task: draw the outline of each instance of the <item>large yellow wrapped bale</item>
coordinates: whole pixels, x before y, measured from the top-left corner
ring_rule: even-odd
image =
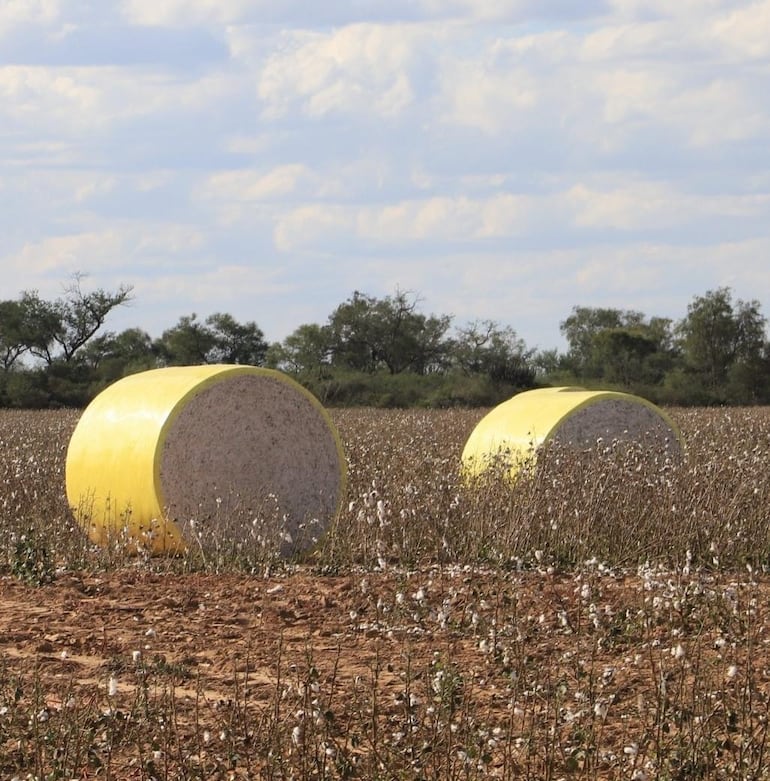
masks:
[[[281,372],[251,366],[209,365],[154,369],[127,377],[104,389],[85,410],[70,440],[66,464],[67,498],[77,518],[94,543],[104,544],[119,536],[133,546],[154,553],[181,552],[194,542],[202,527],[215,534],[218,523],[226,535],[248,533],[248,525],[274,508],[283,527],[277,531],[282,554],[309,549],[322,536],[343,500],[346,475],[344,452],[336,429],[320,402],[302,387]]]
[[[469,476],[478,476],[502,458],[513,477],[525,465],[534,463],[539,448],[546,442],[591,449],[599,441],[639,442],[675,456],[682,451],[681,434],[672,420],[654,404],[638,396],[614,391],[592,391],[577,387],[556,387],[523,392],[498,405],[479,422],[466,442],[462,455],[463,468]]]

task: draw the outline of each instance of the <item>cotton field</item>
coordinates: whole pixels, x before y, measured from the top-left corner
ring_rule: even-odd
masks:
[[[607,779],[764,778],[768,764],[770,541],[770,409],[667,410],[683,431],[687,453],[675,461],[657,452],[600,441],[589,453],[553,447],[541,454],[537,468],[511,482],[495,471],[470,484],[458,464],[463,445],[482,413],[476,410],[426,411],[334,410],[348,461],[348,487],[343,509],[318,547],[298,562],[281,560],[264,529],[279,511],[267,502],[252,536],[235,538],[214,523],[201,531],[200,545],[181,557],[157,558],[129,551],[119,535],[104,549],[86,541],[64,499],[64,462],[77,412],[0,412],[0,600],[0,775],[11,778],[590,778]]]

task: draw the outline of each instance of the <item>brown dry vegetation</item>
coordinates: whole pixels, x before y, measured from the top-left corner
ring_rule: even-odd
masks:
[[[302,564],[278,562],[261,539],[239,539],[210,530],[200,550],[180,559],[127,558],[118,539],[109,550],[93,550],[74,525],[64,497],[63,474],[67,442],[78,416],[72,412],[0,412],[0,776],[50,778],[586,778],[617,779],[766,778],[768,765],[770,540],[770,409],[670,410],[685,434],[687,458],[672,464],[653,453],[603,446],[588,455],[549,450],[537,472],[511,485],[496,478],[468,490],[459,477],[459,454],[481,412],[334,411],[349,458],[349,501],[318,552]]]

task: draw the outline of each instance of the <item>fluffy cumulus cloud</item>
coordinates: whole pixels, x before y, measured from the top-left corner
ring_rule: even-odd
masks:
[[[31,24],[49,24],[56,21],[60,13],[59,0],[6,0],[0,7],[0,36],[21,26]]]
[[[377,0],[273,3],[261,0],[111,0],[97,6],[84,0],[8,0],[0,5],[0,195],[7,223],[0,235],[0,257],[9,291],[34,288],[55,294],[72,271],[88,271],[94,284],[133,284],[137,301],[119,317],[157,332],[183,313],[221,311],[257,321],[270,338],[281,338],[300,323],[322,319],[355,289],[383,296],[397,287],[420,291],[430,311],[501,320],[541,347],[558,342],[558,323],[575,304],[620,306],[678,318],[693,295],[726,283],[745,299],[769,287],[770,211],[770,0],[553,0]]]
[[[420,40],[425,36],[408,26],[392,25],[354,24],[328,33],[311,31],[284,33],[282,47],[267,59],[258,77],[258,92],[268,118],[280,117],[296,106],[306,115],[317,119],[331,113],[342,112],[359,116],[371,114],[387,117],[397,115],[407,110],[415,97],[410,73],[418,57]]]

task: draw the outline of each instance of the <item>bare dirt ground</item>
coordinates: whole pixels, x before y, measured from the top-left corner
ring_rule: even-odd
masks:
[[[118,688],[133,689],[133,684],[120,684],[121,670],[139,653],[147,664],[155,658],[187,675],[202,672],[205,698],[214,702],[232,696],[235,673],[249,673],[250,696],[271,698],[276,683],[280,644],[283,661],[289,664],[305,658],[309,647],[318,667],[329,667],[340,656],[339,672],[342,679],[365,674],[375,655],[375,645],[383,641],[378,632],[363,630],[355,612],[365,617],[369,601],[352,577],[315,577],[299,574],[270,580],[233,576],[170,576],[120,571],[102,576],[66,576],[38,589],[7,578],[0,587],[0,650],[11,665],[34,659],[46,682],[66,677],[83,684],[105,685],[112,672],[117,672]],[[178,698],[196,697],[194,679],[190,685],[176,687]],[[385,593],[394,587],[385,581],[379,585]]]
[[[706,756],[706,771],[731,753],[730,734],[741,733],[747,757],[747,741],[766,737],[769,681],[768,583],[707,576],[688,578],[648,574],[483,573],[463,571],[322,576],[304,569],[275,577],[158,574],[128,568],[100,575],[62,574],[51,584],[34,588],[9,577],[0,580],[0,647],[5,715],[11,706],[13,681],[26,681],[16,695],[40,721],[87,703],[93,712],[136,714],[144,694],[167,727],[164,739],[126,738],[109,749],[110,772],[99,771],[100,777],[161,777],[156,768],[164,762],[167,777],[186,777],[179,767],[231,767],[230,776],[200,771],[200,777],[282,776],[266,772],[270,748],[248,737],[253,729],[285,733],[285,761],[298,761],[310,705],[322,712],[313,728],[329,757],[345,755],[346,769],[324,774],[356,777],[356,765],[374,752],[386,778],[403,749],[414,767],[399,777],[461,777],[454,763],[473,759],[476,776],[563,777],[628,778],[645,768],[660,768],[674,749],[684,758],[681,737],[687,727],[690,757]],[[445,739],[439,716],[451,726],[443,760],[415,759],[404,724],[425,744]],[[33,746],[6,729],[0,749],[0,770],[24,767],[23,753]],[[235,711],[246,714],[252,725],[234,723]],[[94,739],[91,759],[107,748]],[[698,737],[707,725],[711,745]]]

